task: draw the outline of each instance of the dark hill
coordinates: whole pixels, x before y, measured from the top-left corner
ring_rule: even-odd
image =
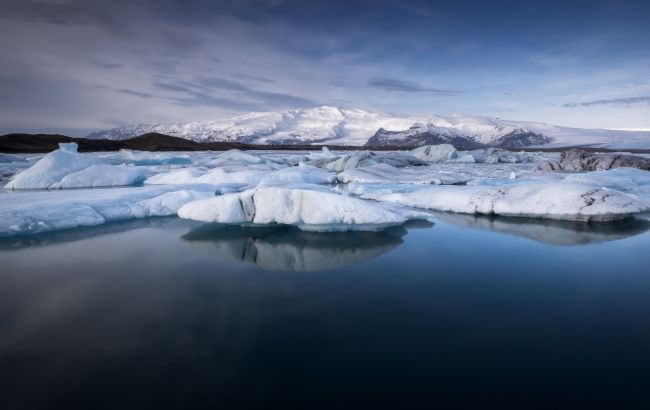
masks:
[[[148,133],[137,137],[125,140],[114,140],[77,138],[56,134],[7,134],[0,137],[0,152],[11,153],[34,153],[47,152],[57,149],[60,142],[74,142],[78,144],[80,152],[103,151],[115,151],[121,149],[156,151],[185,151],[208,150],[225,150],[235,148],[245,148],[244,144],[218,143],[220,142],[203,144],[192,141],[157,133]]]
[[[62,142],[74,142],[78,144],[80,152],[115,151],[122,149],[149,151],[200,151],[209,150],[220,151],[232,149],[251,150],[320,150],[323,145],[256,145],[237,143],[220,142],[200,143],[193,141],[158,133],[149,133],[125,140],[115,140],[76,138],[57,134],[27,134],[13,133],[0,136],[0,152],[9,153],[38,153],[49,152],[58,148],[58,144]],[[370,147],[326,145],[331,149],[344,151],[370,149],[375,150],[409,150],[421,145],[428,141],[418,141],[410,146],[374,146]],[[581,146],[550,148],[504,147],[515,151],[541,151],[556,152],[563,151],[573,148],[580,148],[586,151],[608,152],[613,150]],[[630,149],[626,152],[648,153],[650,150]],[[472,149],[477,147],[459,144],[458,149]],[[428,143],[442,143],[436,140]]]

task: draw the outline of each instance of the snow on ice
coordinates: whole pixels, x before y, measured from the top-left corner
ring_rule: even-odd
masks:
[[[451,145],[428,146],[409,151],[331,151],[325,148],[319,151],[243,151],[174,153],[123,151],[116,153],[78,153],[75,144],[61,144],[61,148],[43,156],[2,156],[2,178],[10,178],[0,196],[0,236],[27,234],[99,224],[122,219],[175,215],[200,221],[244,225],[294,225],[305,231],[374,231],[401,224],[410,219],[431,219],[430,211],[511,216],[593,222],[625,218],[650,210],[650,172],[631,168],[587,172],[543,171],[537,168],[541,164],[557,161],[560,154],[520,153],[491,148],[471,151],[458,151]]]

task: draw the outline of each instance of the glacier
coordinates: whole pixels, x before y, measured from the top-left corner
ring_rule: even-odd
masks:
[[[233,142],[253,144],[321,144],[375,147],[382,146],[415,146],[446,143],[465,149],[496,147],[513,148],[531,146],[560,147],[575,146],[587,146],[616,149],[650,148],[650,131],[635,131],[574,128],[535,122],[514,121],[493,117],[460,114],[444,115],[401,115],[381,113],[358,109],[348,109],[332,106],[321,106],[276,112],[256,112],[233,117],[200,122],[164,123],[130,125],[89,134],[87,138],[126,139],[153,132],[188,139],[199,142]]]

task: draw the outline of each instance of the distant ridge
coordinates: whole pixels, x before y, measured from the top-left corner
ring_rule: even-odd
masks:
[[[57,134],[15,134],[0,135],[0,151],[7,153],[31,153],[48,152],[58,148],[58,143],[73,142],[78,143],[80,152],[103,151],[115,151],[121,149],[156,151],[185,151],[208,150],[225,150],[235,148],[241,148],[242,144],[223,143],[217,142],[204,144],[180,138],[157,133],[147,133],[130,139],[120,140],[76,138]]]
[[[221,151],[233,149],[250,150],[318,150],[325,146],[335,150],[406,150],[414,148],[419,145],[410,145],[354,146],[349,145],[343,146],[329,144],[315,145],[302,144],[280,145],[264,145],[218,142],[199,143],[181,138],[157,133],[148,133],[128,139],[118,140],[78,138],[57,134],[35,134],[13,133],[0,136],[0,152],[7,153],[44,153],[57,149],[59,143],[74,142],[78,144],[80,152],[90,152],[113,151],[124,149],[147,151],[204,151],[208,150]],[[557,152],[575,148],[579,148],[588,151],[597,151],[601,152],[614,151],[610,149],[576,145],[567,147],[507,147],[503,148],[515,151],[540,151]],[[626,152],[650,153],[650,149],[630,149]],[[458,146],[459,149],[473,149],[477,147]]]

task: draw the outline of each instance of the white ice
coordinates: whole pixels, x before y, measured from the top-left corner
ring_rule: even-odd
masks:
[[[393,183],[416,184],[455,184],[468,182],[468,178],[464,177],[460,174],[455,174],[439,172],[426,167],[396,168],[387,164],[378,164],[376,165],[359,168],[351,169],[341,172],[338,176],[339,181],[346,183],[354,182],[373,183]]]
[[[215,222],[235,224],[282,224],[295,225],[302,230],[313,231],[378,230],[390,226],[399,225],[411,219],[428,219],[429,215],[404,209],[388,208],[375,203],[320,190],[300,188],[266,187],[260,187],[235,194],[229,194],[192,202],[179,209],[178,215],[183,218],[207,222]]]
[[[29,234],[85,226],[100,225],[107,222],[127,219],[175,215],[178,209],[186,203],[202,198],[214,196],[214,187],[207,185],[194,185],[190,186],[173,186],[122,188],[91,190],[53,191],[37,191],[2,194],[0,201],[0,237],[19,234]]]
[[[429,162],[442,162],[450,160],[457,158],[458,154],[456,148],[449,144],[440,144],[438,145],[429,145],[416,148],[411,151],[412,155],[422,160]]]
[[[193,219],[241,224],[294,224],[305,230],[375,230],[398,224],[412,218],[431,218],[429,214],[414,209],[586,221],[615,219],[650,210],[650,172],[623,168],[606,171],[579,173],[554,172],[547,173],[536,170],[536,161],[548,160],[558,154],[526,154],[495,150],[458,152],[456,158],[448,158],[442,162],[428,162],[445,150],[435,148],[417,158],[410,152],[345,152],[324,150],[315,152],[260,151],[244,152],[235,150],[224,152],[167,153],[124,151],[117,153],[78,154],[74,145],[63,145],[61,149],[42,156],[27,155],[24,162],[2,163],[0,177],[14,175],[0,195],[0,235],[24,234],[96,224],[121,219],[175,214],[184,205],[181,216]],[[61,188],[81,188],[137,184],[146,178],[144,187],[17,192],[22,189]]]
[[[580,221],[604,221],[620,219],[632,214],[650,210],[650,204],[633,195],[614,190],[586,185],[567,183],[551,183],[493,186],[430,186],[416,191],[396,193],[381,193],[377,194],[367,193],[361,196],[381,201],[387,201],[424,209],[462,213],[541,218]]]
[[[83,188],[132,185],[142,182],[147,176],[146,170],[140,167],[111,165],[105,164],[100,158],[90,155],[77,153],[77,143],[61,143],[59,149],[51,152],[40,159],[35,164],[14,176],[9,183],[5,185],[6,189],[20,190],[29,189],[74,188]]]

